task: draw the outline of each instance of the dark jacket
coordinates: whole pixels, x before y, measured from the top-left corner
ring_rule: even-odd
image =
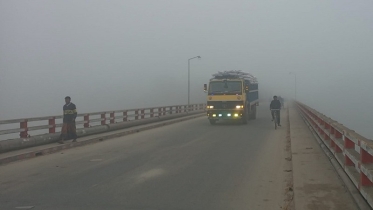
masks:
[[[281,109],[281,104],[279,100],[272,100],[270,105],[270,109]]]
[[[63,117],[63,121],[64,123],[73,122],[77,116],[77,114],[76,105],[72,103],[68,103],[70,104],[66,104],[63,106],[63,110],[64,114]]]

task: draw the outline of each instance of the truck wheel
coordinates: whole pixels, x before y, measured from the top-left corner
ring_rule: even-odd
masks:
[[[210,119],[209,121],[211,125],[215,125],[216,124],[216,120]]]

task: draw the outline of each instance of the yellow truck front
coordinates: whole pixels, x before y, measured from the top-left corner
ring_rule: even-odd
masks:
[[[209,82],[208,86],[205,84],[205,90],[207,93],[207,115],[210,123],[214,125],[217,121],[226,120],[238,120],[246,124],[249,119],[256,119],[256,107],[258,104],[258,86],[256,80],[249,79],[246,74],[240,71],[240,75],[235,70],[233,75],[231,70],[230,72],[212,75],[214,76]]]

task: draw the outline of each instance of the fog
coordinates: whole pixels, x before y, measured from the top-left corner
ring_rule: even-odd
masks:
[[[373,0],[356,1],[338,0],[329,1],[315,0],[309,1],[225,0],[192,0],[184,1],[172,0],[80,1],[74,0],[56,1],[48,0],[22,1],[0,0],[0,120],[61,114],[65,95],[71,96],[80,113],[85,112],[180,104],[187,104],[187,59],[201,55],[201,60],[191,59],[191,103],[205,103],[205,95],[202,88],[214,72],[226,70],[242,70],[252,73],[258,78],[261,98],[267,100],[273,95],[281,95],[287,99],[294,98],[294,76],[293,71],[297,76],[297,99],[368,137],[373,139],[373,132],[371,128],[373,100],[371,96],[373,73]]]

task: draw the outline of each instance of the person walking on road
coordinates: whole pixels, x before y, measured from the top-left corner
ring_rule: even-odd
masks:
[[[274,119],[274,114],[277,114],[278,124],[278,126],[281,126],[280,121],[280,114],[281,104],[279,100],[278,101],[277,96],[273,96],[273,100],[271,101],[270,108],[272,116],[272,122]],[[275,111],[271,109],[276,109],[276,111]]]
[[[66,140],[73,139],[73,142],[76,142],[77,137],[75,120],[77,116],[77,114],[76,105],[71,102],[71,98],[67,95],[65,98],[65,104],[63,107],[63,125],[61,131],[60,139],[57,143],[63,144],[65,139]]]

